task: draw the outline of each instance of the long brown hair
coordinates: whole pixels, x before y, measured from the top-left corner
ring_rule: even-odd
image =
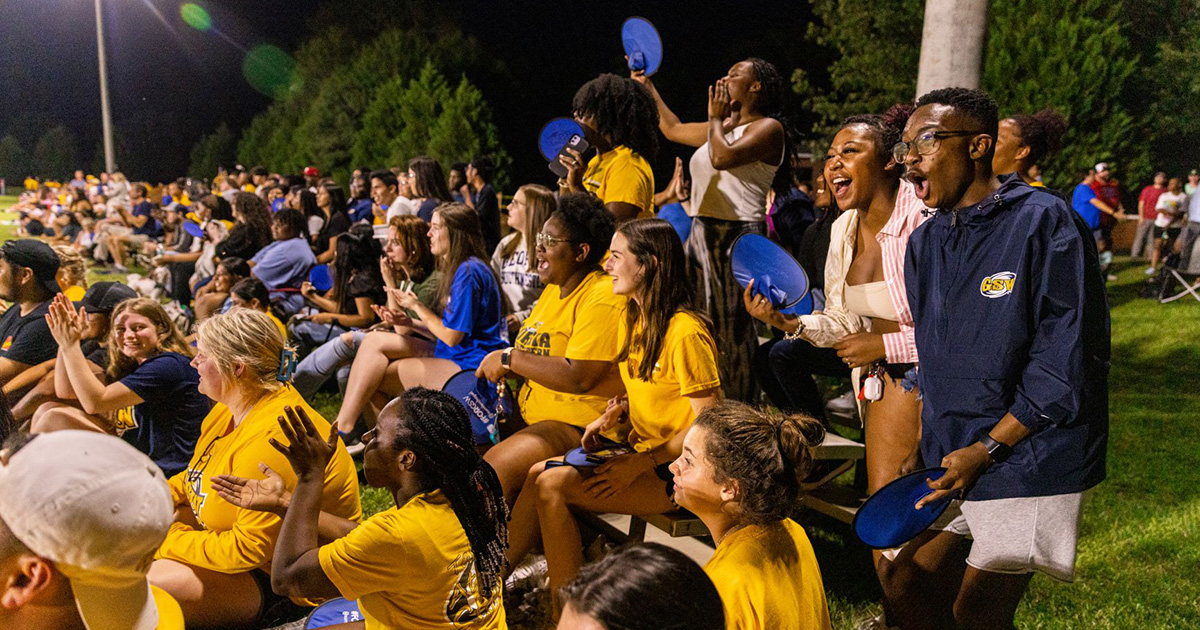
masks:
[[[536,184],[527,184],[518,189],[517,194],[524,192],[525,204],[525,224],[519,232],[517,237],[508,242],[505,248],[501,253],[502,257],[506,258],[512,255],[523,241],[528,252],[527,263],[527,269],[532,272],[536,267],[536,260],[534,253],[536,242],[536,235],[542,228],[551,215],[557,210],[558,204],[554,194],[546,187]]]
[[[155,327],[159,342],[158,352],[172,351],[191,357],[192,353],[170,317],[159,303],[151,299],[142,297],[129,299],[119,303],[114,309],[110,318],[111,325],[108,350],[109,360],[108,375],[114,379],[119,379],[133,372],[138,366],[136,360],[123,354],[120,349],[122,345],[117,337],[119,329],[115,324],[119,316],[127,311],[143,316],[149,319]]]
[[[433,271],[436,262],[430,250],[429,224],[418,216],[412,215],[396,215],[389,221],[389,228],[394,228],[396,232],[396,239],[407,254],[408,263],[403,264],[408,273],[408,280],[417,283],[424,281]]]
[[[667,221],[659,219],[642,219],[626,222],[615,230],[626,238],[630,255],[634,256],[643,270],[641,303],[630,300],[626,308],[626,336],[618,361],[628,360],[631,348],[636,347],[643,349],[642,361],[633,371],[640,380],[651,381],[655,365],[659,359],[671,319],[678,312],[690,313],[712,330],[708,318],[693,307],[689,284],[686,274],[686,261],[679,235]]]
[[[439,311],[444,309],[449,296],[455,273],[459,267],[473,257],[482,261],[486,260],[485,247],[481,229],[481,221],[477,211],[461,203],[446,203],[437,207],[433,213],[440,215],[449,240],[449,247],[445,254],[438,257],[437,266],[440,273],[437,303]],[[491,270],[491,265],[483,263],[486,268]]]

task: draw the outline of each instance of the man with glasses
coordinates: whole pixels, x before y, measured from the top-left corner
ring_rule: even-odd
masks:
[[[920,360],[918,383],[924,399],[921,445],[905,465],[906,472],[925,465],[946,467],[945,476],[928,483],[934,492],[916,503],[921,508],[947,495],[963,499],[948,509],[944,529],[924,532],[899,552],[891,579],[907,587],[894,592],[922,594],[899,602],[889,610],[889,623],[907,627],[1013,628],[1013,615],[1035,570],[1067,582],[1073,579],[1082,493],[1104,479],[1107,424],[1108,315],[1093,244],[1085,240],[1066,203],[1049,192],[1029,186],[1016,174],[995,178],[991,166],[998,121],[996,102],[979,90],[948,88],[923,95],[894,152],[922,200],[937,213],[911,235],[905,262],[906,282]],[[940,588],[911,588],[916,581],[928,585],[931,575]]]

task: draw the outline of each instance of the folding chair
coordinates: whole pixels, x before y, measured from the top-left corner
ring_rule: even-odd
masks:
[[[1178,300],[1190,294],[1195,300],[1200,301],[1200,273],[1192,273],[1191,269],[1185,270],[1179,269],[1180,255],[1172,253],[1168,258],[1160,271],[1160,275],[1158,279],[1160,286],[1158,297],[1159,302],[1164,304]]]

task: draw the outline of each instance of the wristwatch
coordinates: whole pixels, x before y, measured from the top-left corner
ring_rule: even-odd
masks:
[[[500,361],[501,365],[506,371],[511,372],[511,354],[515,348],[509,347],[502,350],[500,357]]]
[[[986,447],[989,456],[993,462],[998,463],[1004,462],[1012,454],[1013,448],[992,438],[990,435],[985,435],[978,441]]]

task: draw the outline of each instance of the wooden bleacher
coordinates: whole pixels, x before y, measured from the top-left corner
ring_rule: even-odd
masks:
[[[836,467],[818,483],[806,489],[801,505],[849,524],[865,498],[860,492],[851,487],[834,483],[835,479],[854,467],[865,455],[865,445],[828,431],[824,441],[815,451],[815,459],[819,461],[842,461],[841,465]],[[684,509],[663,514],[637,515],[631,517],[628,531],[622,531],[597,514],[578,512],[577,516],[609,538],[619,542],[644,540],[647,524],[652,525],[672,537],[708,537],[708,531],[699,519]]]

